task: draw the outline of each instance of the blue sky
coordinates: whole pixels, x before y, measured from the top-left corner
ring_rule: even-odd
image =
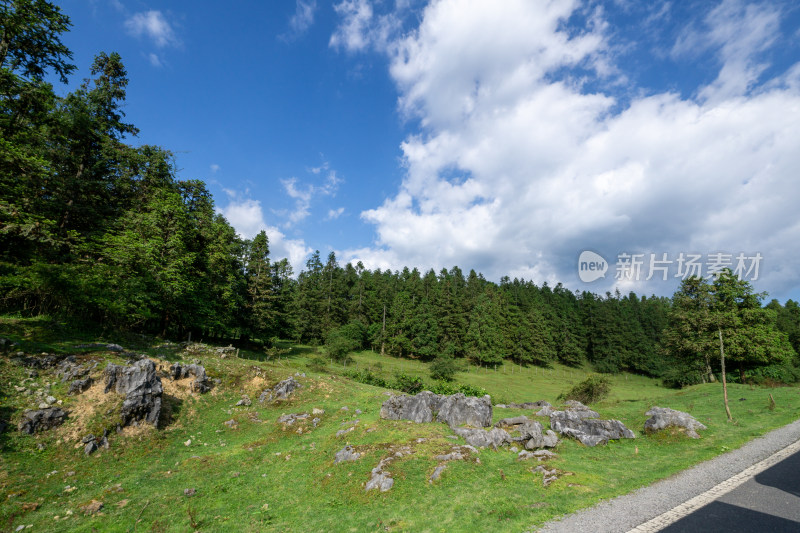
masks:
[[[800,220],[795,206],[800,196],[800,10],[795,2],[697,1],[653,2],[631,1],[419,0],[269,1],[258,6],[198,1],[147,2],[122,0],[60,1],[74,26],[63,40],[73,50],[79,71],[65,91],[80,83],[97,51],[120,52],[131,78],[125,112],[142,133],[132,142],[157,144],[174,151],[181,178],[205,179],[221,212],[246,238],[266,228],[275,257],[288,257],[299,271],[311,250],[335,251],[341,262],[361,260],[370,268],[473,268],[496,280],[505,275],[600,292],[615,289],[670,295],[677,287],[679,254],[699,253],[707,269],[712,255],[763,257],[755,287],[779,298],[800,298]],[[607,276],[587,284],[579,280],[577,258],[584,249],[597,252],[610,263]],[[642,254],[644,274],[615,280],[620,253]],[[672,261],[667,281],[646,278],[650,254]]]

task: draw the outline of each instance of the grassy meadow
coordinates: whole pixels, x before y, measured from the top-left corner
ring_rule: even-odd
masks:
[[[329,365],[326,371],[313,370],[314,347],[296,347],[278,360],[265,360],[264,354],[242,351],[238,357],[221,358],[213,349],[186,352],[180,345],[138,336],[122,336],[101,331],[76,332],[48,321],[0,318],[0,336],[17,340],[26,353],[52,352],[81,354],[79,360],[101,360],[93,375],[97,378],[106,362],[125,363],[115,353],[80,350],[73,346],[88,341],[114,342],[148,355],[164,369],[173,361],[201,360],[211,378],[221,380],[210,393],[199,395],[189,392],[188,381],[164,381],[163,428],[130,428],[109,437],[111,447],[86,457],[79,439],[103,426],[108,395],[102,395],[102,379],[82,395],[69,397],[53,371],[40,371],[35,383],[53,382],[51,392],[72,413],[63,427],[30,437],[14,430],[23,409],[36,407],[14,387],[32,387],[25,368],[0,355],[0,417],[12,423],[0,437],[0,529],[10,531],[26,525],[37,531],[528,531],[548,520],[641,487],[738,446],[756,436],[800,418],[800,388],[762,388],[731,384],[729,392],[735,423],[726,423],[720,384],[701,385],[678,391],[664,388],[654,380],[632,375],[613,376],[611,397],[593,406],[604,418],[618,418],[636,433],[637,438],[588,449],[573,440],[562,440],[549,464],[561,473],[559,480],[544,488],[535,460],[521,461],[507,448],[479,451],[478,460],[450,461],[438,482],[427,481],[439,462],[433,458],[457,445],[446,425],[381,420],[379,412],[388,391],[340,377],[341,365]],[[518,367],[507,364],[500,369],[475,369],[457,374],[458,381],[484,387],[497,403],[547,400],[557,405],[557,396],[588,375],[588,369]],[[687,411],[709,427],[697,441],[676,432],[647,436],[642,433],[646,410],[655,405]],[[426,364],[362,351],[350,365],[390,377],[397,372],[429,378]],[[396,482],[388,493],[364,492],[372,467],[403,445],[413,451],[387,467]],[[258,404],[260,391],[299,371],[302,387],[286,402]],[[316,427],[307,419],[288,426],[276,422],[281,413],[311,413],[314,408],[324,410]],[[359,460],[334,465],[334,454],[348,443],[363,455]],[[534,415],[531,411],[495,408],[494,420],[519,414]],[[94,500],[104,504],[96,513],[81,510]],[[254,401],[250,407],[234,406],[245,393]],[[337,437],[337,431],[352,427],[352,431]],[[768,394],[776,401],[771,409]]]

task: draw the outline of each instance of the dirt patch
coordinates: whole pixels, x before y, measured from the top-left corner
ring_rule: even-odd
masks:
[[[164,394],[183,400],[193,396],[191,389],[191,384],[194,380],[194,376],[180,380],[174,380],[162,377],[161,380]]]
[[[67,423],[56,430],[56,435],[68,442],[78,442],[90,432],[98,428],[91,427],[97,423],[99,417],[105,417],[107,412],[109,417],[114,416],[114,411],[118,412],[123,400],[122,397],[112,392],[105,394],[103,381],[101,377],[95,377],[95,381],[91,387],[82,393],[74,397],[74,401],[65,409],[69,412]]]

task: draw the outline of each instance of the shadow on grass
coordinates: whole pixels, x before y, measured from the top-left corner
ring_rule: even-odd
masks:
[[[11,424],[11,417],[14,410],[7,406],[2,406],[0,409],[0,451],[5,453],[11,451],[10,447],[8,446],[9,442],[9,433],[15,429]],[[5,395],[4,391],[0,390],[0,397]]]
[[[159,430],[162,430],[171,424],[175,420],[178,418],[183,408],[183,400],[174,396],[164,393],[162,396],[162,402],[161,411],[159,417],[158,426]]]
[[[300,358],[309,358],[318,353],[318,347],[301,345],[293,345],[287,341],[281,341],[271,348],[265,348],[261,351],[243,350],[239,352],[239,358],[256,361],[288,361]]]

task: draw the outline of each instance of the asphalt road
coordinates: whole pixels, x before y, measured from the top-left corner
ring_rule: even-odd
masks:
[[[664,533],[697,533],[719,532],[732,533],[743,532],[796,533],[800,532],[800,451],[760,473],[737,488],[660,531]]]
[[[788,425],[753,440],[741,447],[699,464],[674,476],[620,497],[598,503],[594,507],[565,516],[533,529],[545,533],[654,533],[659,531],[678,532],[706,532],[723,531],[727,533],[789,531],[800,533],[800,419]]]

